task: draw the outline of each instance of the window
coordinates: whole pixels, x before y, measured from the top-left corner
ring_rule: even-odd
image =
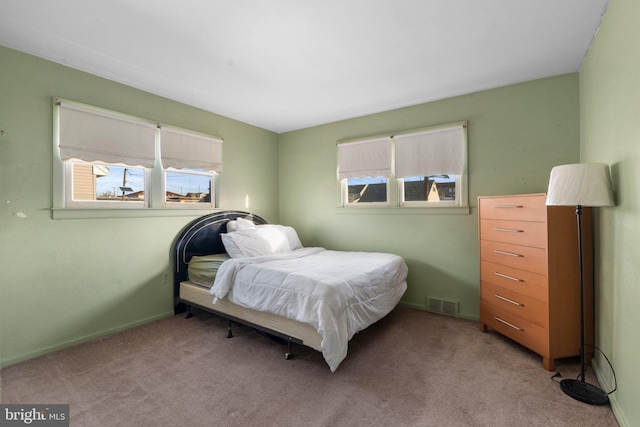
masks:
[[[66,182],[68,186],[65,193],[69,195],[67,207],[97,207],[101,206],[108,207],[146,207],[147,191],[147,174],[144,168],[93,162],[85,162],[73,160],[65,162],[67,178]]]
[[[215,207],[214,184],[215,174],[222,172],[222,140],[217,138],[181,129],[163,126],[160,131],[162,168],[164,172],[163,191],[164,198],[163,205],[167,207]]]
[[[54,208],[168,208],[215,208],[215,176],[222,171],[222,139],[183,129],[168,126],[131,116],[56,98],[54,109]]]
[[[376,177],[374,178],[353,178],[347,179],[347,204],[349,205],[362,203],[370,205],[374,204],[387,205],[389,197],[388,192],[388,180],[384,177]]]
[[[166,204],[180,204],[179,207],[185,207],[185,204],[202,204],[211,205],[213,198],[213,173],[201,170],[183,169],[185,170],[165,170],[164,193]]]
[[[399,181],[402,206],[422,206],[426,204],[455,205],[457,200],[459,199],[458,194],[460,187],[460,175],[451,175],[443,174],[439,175],[406,177]]]
[[[343,195],[344,205],[370,205],[387,205],[389,198],[388,178],[392,177],[392,146],[390,137],[368,139],[345,142],[338,145],[339,167],[339,178],[343,184]]]
[[[466,153],[467,149],[466,122],[445,125],[398,133],[394,135],[347,141],[338,143],[338,176],[341,183],[343,206],[355,206],[438,207],[467,206],[466,193]],[[397,192],[393,190],[390,184],[397,183]]]

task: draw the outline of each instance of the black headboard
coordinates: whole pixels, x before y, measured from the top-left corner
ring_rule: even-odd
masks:
[[[228,221],[233,220],[239,217],[250,219],[256,224],[266,224],[265,220],[257,215],[241,211],[221,211],[197,218],[185,226],[178,235],[172,251],[172,259],[174,266],[174,297],[177,298],[179,294],[179,288],[180,282],[187,279],[187,265],[192,256],[199,256],[226,253],[220,235],[226,232],[226,225]]]

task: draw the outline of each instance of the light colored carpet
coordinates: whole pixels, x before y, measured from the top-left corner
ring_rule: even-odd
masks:
[[[296,359],[287,361],[282,357],[286,347],[243,327],[234,327],[235,338],[226,339],[226,321],[202,312],[187,320],[179,315],[2,369],[2,403],[69,403],[72,426],[382,426],[618,426],[610,408],[587,405],[564,395],[550,373],[543,369],[540,357],[494,332],[481,333],[477,322],[438,315],[399,305],[389,316],[354,337],[349,346],[349,355],[332,374],[320,354],[307,348],[295,347]],[[575,378],[580,367],[576,358],[555,363],[563,378]],[[588,382],[596,383],[592,375],[588,375]]]

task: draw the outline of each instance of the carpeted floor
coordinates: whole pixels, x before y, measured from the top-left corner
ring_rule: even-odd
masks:
[[[386,318],[354,337],[349,346],[349,354],[335,373],[331,373],[320,354],[310,349],[294,347],[296,358],[286,361],[282,356],[287,348],[246,328],[234,327],[235,338],[226,339],[226,321],[199,311],[194,318],[173,317],[2,369],[1,403],[69,403],[72,426],[355,426],[618,426],[610,408],[586,405],[564,395],[550,373],[543,369],[540,357],[496,333],[481,334],[478,323],[399,306]],[[572,359],[557,361],[556,368],[564,378],[576,378],[580,362]],[[596,383],[590,374],[587,381]]]

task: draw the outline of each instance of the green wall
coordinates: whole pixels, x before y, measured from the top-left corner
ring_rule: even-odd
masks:
[[[640,129],[638,123],[640,112],[640,24],[640,3],[636,0],[612,0],[579,74],[581,106],[581,161],[606,163],[610,164],[617,203],[616,207],[598,209],[597,223],[596,280],[596,342],[612,362],[618,380],[618,390],[610,396],[615,415],[622,426],[640,426],[640,365],[638,359],[640,352],[639,328],[640,274]],[[596,361],[599,379],[606,390],[612,390],[614,383],[608,364],[600,356]]]
[[[291,132],[280,135],[280,221],[297,228],[304,244],[321,246],[333,249],[395,252],[403,256],[409,267],[408,289],[403,301],[425,309],[426,296],[459,301],[460,316],[475,319],[479,318],[479,265],[477,217],[477,196],[488,195],[546,192],[550,170],[554,165],[577,162],[579,157],[579,116],[578,75],[574,73],[515,85]],[[391,209],[362,213],[346,213],[345,209],[339,207],[339,186],[336,176],[336,141],[452,122],[468,120],[468,157],[470,214],[419,214]]]
[[[635,426],[640,418],[640,366],[636,361],[640,348],[637,333],[640,317],[634,303],[640,301],[639,272],[640,211],[636,200],[640,200],[640,130],[636,122],[640,106],[640,3],[634,0],[612,0],[579,74],[570,74],[496,89],[278,135],[0,46],[0,131],[0,201],[0,365],[7,365],[62,347],[171,314],[170,244],[182,226],[203,211],[184,215],[155,213],[133,218],[52,220],[52,95],[224,137],[224,172],[219,181],[219,206],[243,209],[248,195],[251,209],[269,220],[296,226],[305,246],[318,245],[334,249],[391,251],[403,255],[410,266],[409,289],[403,301],[423,308],[426,295],[460,301],[461,316],[478,317],[477,195],[545,192],[551,167],[577,161],[610,163],[618,204],[615,208],[600,208],[596,216],[596,311],[597,343],[611,360],[617,374],[618,390],[610,398],[620,425]],[[388,210],[377,213],[347,213],[339,207],[335,144],[337,140],[416,128],[462,120],[469,122],[469,214],[414,214]],[[614,380],[601,356],[593,363],[604,388],[610,389]]]
[[[246,195],[250,200],[250,209],[272,222],[278,221],[278,135],[273,133],[172,101],[0,46],[0,129],[6,133],[0,140],[0,257],[2,268],[0,279],[0,364],[5,365],[39,355],[52,350],[171,314],[172,310],[172,274],[169,255],[173,239],[187,222],[206,212],[152,212],[132,218],[52,220],[52,97],[57,96],[153,120],[223,137],[224,170],[218,184],[219,207],[244,210]]]

